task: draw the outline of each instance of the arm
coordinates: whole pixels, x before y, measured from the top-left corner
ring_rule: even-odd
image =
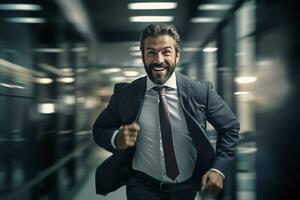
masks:
[[[234,159],[234,155],[236,151],[238,145],[239,139],[239,123],[229,107],[221,98],[216,92],[213,88],[212,83],[208,82],[207,102],[207,106],[206,115],[208,121],[213,125],[216,130],[218,134],[217,138],[216,151],[216,156],[211,170],[208,171],[202,178],[202,190],[211,193],[216,194],[220,192],[223,187],[223,175],[226,175],[230,162]]]
[[[100,146],[111,152],[115,151],[115,149],[112,145],[111,143],[111,139],[115,131],[118,130],[121,125],[121,121],[117,107],[116,98],[116,96],[115,91],[114,93],[111,97],[109,102],[107,106],[97,118],[93,126],[93,134],[95,142]]]
[[[216,92],[213,88],[212,84],[209,81],[208,85],[207,108],[207,114],[206,112],[207,119],[214,127],[218,134],[217,138],[216,151],[216,157],[212,167],[220,171],[226,176],[228,166],[233,159],[239,142],[239,123],[231,110],[225,102],[221,98]]]

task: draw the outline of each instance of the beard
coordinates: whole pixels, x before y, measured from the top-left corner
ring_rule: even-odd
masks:
[[[171,76],[175,70],[176,66],[176,62],[172,65],[168,63],[162,62],[164,63],[158,64],[157,63],[146,65],[145,63],[144,66],[145,70],[148,76],[152,82],[158,85],[161,85],[165,83]]]

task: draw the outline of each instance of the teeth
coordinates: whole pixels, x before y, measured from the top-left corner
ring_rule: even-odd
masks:
[[[166,68],[157,67],[152,68],[156,71],[161,71],[165,69]]]

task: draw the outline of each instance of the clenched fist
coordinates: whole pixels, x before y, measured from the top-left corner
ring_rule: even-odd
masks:
[[[129,147],[133,147],[135,144],[137,137],[138,134],[140,130],[140,126],[136,123],[134,121],[134,123],[122,126],[120,129],[120,130],[116,137],[115,142],[117,148],[121,149],[125,149]]]
[[[202,186],[201,190],[210,194],[215,195],[219,194],[220,192],[223,188],[223,176],[217,172],[210,170],[207,173],[206,172],[202,178]]]

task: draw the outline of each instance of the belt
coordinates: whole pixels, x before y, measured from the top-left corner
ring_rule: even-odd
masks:
[[[161,181],[154,178],[142,172],[136,170],[132,170],[131,175],[132,173],[132,177],[143,183],[143,184],[148,185],[162,192],[175,192],[193,188],[196,186],[191,178],[183,182],[177,183],[170,183]]]

